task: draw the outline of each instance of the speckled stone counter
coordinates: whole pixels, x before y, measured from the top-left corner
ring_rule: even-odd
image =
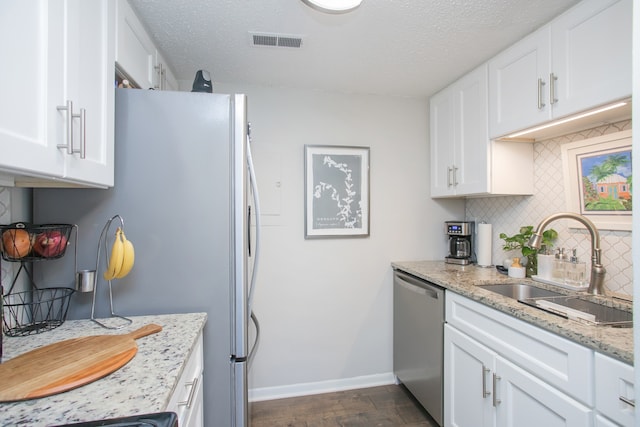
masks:
[[[506,313],[602,353],[630,364],[634,363],[633,350],[633,328],[616,328],[604,326],[594,326],[563,318],[520,303],[515,300],[484,289],[481,285],[500,283],[531,283],[536,286],[566,293],[570,291],[526,279],[514,279],[497,272],[495,268],[484,268],[473,265],[467,266],[452,265],[439,261],[414,261],[412,262],[393,262],[392,267],[426,280],[454,292]],[[603,297],[604,303],[631,311],[631,303]]]
[[[106,377],[73,390],[43,398],[9,403],[0,403],[0,425],[38,427],[164,411],[199,335],[206,323],[207,313],[190,313],[131,317],[134,323],[119,330],[104,329],[90,320],[68,320],[56,329],[27,337],[4,337],[4,348],[3,361],[38,347],[72,338],[91,335],[120,334],[129,332],[147,324],[153,323],[163,326],[163,331],[136,340],[139,351],[129,363]],[[103,321],[108,324],[122,324],[122,320],[114,317]]]

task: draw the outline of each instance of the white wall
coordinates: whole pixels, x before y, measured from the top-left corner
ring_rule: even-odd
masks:
[[[391,261],[431,259],[442,259],[446,253],[443,221],[464,216],[464,201],[435,201],[429,198],[428,104],[426,100],[339,94],[233,85],[213,84],[217,93],[247,93],[253,141],[252,148],[263,209],[262,250],[254,308],[261,324],[261,341],[250,374],[250,386],[253,400],[309,393],[392,381],[392,278]],[[370,238],[304,240],[304,174],[303,156],[304,144],[370,146]]]

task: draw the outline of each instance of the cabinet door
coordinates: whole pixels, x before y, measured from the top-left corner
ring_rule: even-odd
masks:
[[[65,164],[64,179],[106,186],[113,186],[114,96],[113,70],[115,45],[115,0],[86,1],[82,0],[66,0],[67,10],[66,70],[67,94],[59,101],[64,104],[68,100],[73,100],[74,112],[80,114],[80,118],[74,120],[74,133],[73,137],[75,153],[65,156]]]
[[[200,334],[182,373],[175,386],[174,393],[170,398],[169,403],[165,409],[167,411],[175,412],[178,416],[180,426],[193,427],[203,427],[203,336]]]
[[[166,61],[159,50],[156,49],[155,64],[154,71],[155,69],[155,88],[161,90],[178,90],[178,84],[171,70],[167,65]]]
[[[202,381],[204,376],[201,374],[197,382],[193,387],[195,387],[193,397],[189,403],[187,400],[187,404],[190,404],[189,410],[185,417],[184,423],[180,424],[185,427],[204,427],[203,404],[203,386]]]
[[[453,158],[455,139],[455,114],[454,99],[451,92],[448,88],[435,95],[430,99],[430,118],[431,186],[431,196],[436,197],[447,196],[456,194],[453,185]]]
[[[634,368],[630,365],[603,355],[599,353],[595,353],[595,375],[596,407],[599,412],[623,426],[633,426],[635,418]]]
[[[145,89],[154,88],[155,82],[155,60],[156,50],[154,45],[127,0],[117,0],[116,51],[116,64],[119,69],[140,88]]]
[[[518,42],[489,61],[489,132],[492,139],[514,132],[551,119],[551,111],[548,98],[548,78],[550,71],[550,27],[545,26]]]
[[[0,55],[6,62],[0,69],[0,151],[0,168],[8,171],[35,173],[46,175],[62,175],[63,158],[56,146],[55,134],[62,130],[57,120],[60,114],[56,109],[62,94],[62,46],[64,10],[62,1],[34,0],[12,0],[3,2],[0,17]],[[49,49],[49,40],[53,43]]]
[[[620,424],[618,424],[608,419],[600,414],[596,414],[595,419],[595,427],[620,427]]]
[[[454,161],[456,170],[454,175],[456,195],[467,195],[485,193],[490,190],[488,179],[490,166],[488,154],[489,153],[488,122],[487,65],[486,64],[467,74],[456,83],[454,91],[456,114],[455,126],[456,138]]]
[[[552,101],[554,119],[620,99],[630,97],[632,88],[632,0],[586,0],[560,17],[552,23],[552,71],[557,80],[549,87],[556,92],[551,94],[557,101]]]
[[[495,353],[491,351],[449,325],[445,325],[444,344],[444,425],[454,427],[478,427],[495,425],[495,418],[492,404],[493,400],[492,379],[494,368]]]
[[[496,391],[497,426],[540,427],[593,427],[593,415],[591,409],[581,404],[513,364],[497,356],[496,361]]]

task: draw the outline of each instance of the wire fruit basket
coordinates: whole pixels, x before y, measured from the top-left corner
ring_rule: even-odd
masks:
[[[69,237],[74,226],[69,224],[52,224],[36,225],[20,222],[4,226],[0,226],[0,245],[2,258],[7,261],[29,262],[34,261],[56,259],[64,256],[67,247],[69,243]]]
[[[3,301],[2,325],[0,325],[7,336],[26,336],[54,329],[65,322],[70,303],[71,296],[76,290],[65,287],[55,287],[39,288],[34,281],[31,273],[27,266],[34,261],[51,260],[60,258],[65,255],[72,229],[78,226],[67,224],[51,224],[37,225],[22,222],[0,226],[0,251],[2,260],[13,262],[19,262],[20,266],[15,275],[7,293],[1,296]],[[26,273],[30,289],[20,292],[12,292],[22,272]],[[77,263],[77,228],[75,251]]]
[[[75,292],[72,288],[57,287],[38,289],[34,284],[35,289],[4,295],[4,333],[8,336],[26,336],[54,329],[64,323],[70,303],[70,296]]]

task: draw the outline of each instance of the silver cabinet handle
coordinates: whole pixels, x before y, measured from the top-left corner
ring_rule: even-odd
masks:
[[[155,89],[164,90],[165,90],[166,86],[165,84],[166,80],[166,69],[163,64],[161,64],[154,66],[154,67],[156,71],[158,81],[154,87]]]
[[[62,106],[57,106],[57,111],[67,111],[66,120],[66,133],[67,131],[66,140],[66,144],[58,144],[57,147],[60,148],[66,148],[67,154],[73,154],[73,146],[72,142],[73,138],[73,106],[71,100],[67,100],[66,105]]]
[[[482,366],[482,397],[485,398],[491,395],[491,391],[487,391],[486,386],[486,375],[491,371],[488,369],[483,365]]]
[[[67,113],[65,123],[66,121],[66,143],[57,145],[58,148],[66,149],[67,154],[72,155],[75,153],[80,153],[80,157],[85,160],[86,156],[86,110],[83,108],[80,109],[80,113],[77,114],[73,113],[73,105],[71,100],[67,100],[66,105],[62,106],[57,106],[57,111],[66,111]],[[74,130],[73,121],[76,117],[80,119],[80,134],[81,140],[79,149],[74,148],[73,128]]]
[[[447,167],[447,188],[450,188],[452,185],[451,175],[453,170],[452,167]]]
[[[454,165],[452,168],[453,172],[453,185],[455,188],[458,184],[457,179],[457,172],[458,168]]]
[[[494,373],[493,376],[493,406],[496,407],[501,403],[501,400],[497,398],[497,381],[501,379],[502,378]]]
[[[154,89],[162,89],[162,84],[161,80],[162,72],[161,73],[162,68],[162,64],[154,66],[154,68],[156,72],[156,77],[157,81],[155,85],[154,84]]]
[[[81,137],[79,153],[81,159],[86,159],[86,109],[82,108],[81,107],[79,116],[80,120],[80,133]],[[71,150],[75,153],[79,151],[73,149]]]
[[[193,402],[197,388],[198,382],[198,378],[196,377],[191,382],[185,383],[185,386],[191,386],[191,388],[187,400],[185,401],[178,402],[178,406],[185,406],[188,408],[190,408]]]
[[[635,401],[634,399],[630,399],[623,396],[619,396],[619,400],[632,407],[635,407]]]
[[[546,83],[540,78],[538,78],[538,109],[540,110],[544,108],[545,107],[545,103],[543,101],[543,87],[544,87]]]
[[[558,100],[555,95],[556,90],[555,89],[555,82],[556,82],[558,78],[556,77],[554,73],[550,73],[549,79],[550,81],[550,104],[552,105],[558,102]]]

